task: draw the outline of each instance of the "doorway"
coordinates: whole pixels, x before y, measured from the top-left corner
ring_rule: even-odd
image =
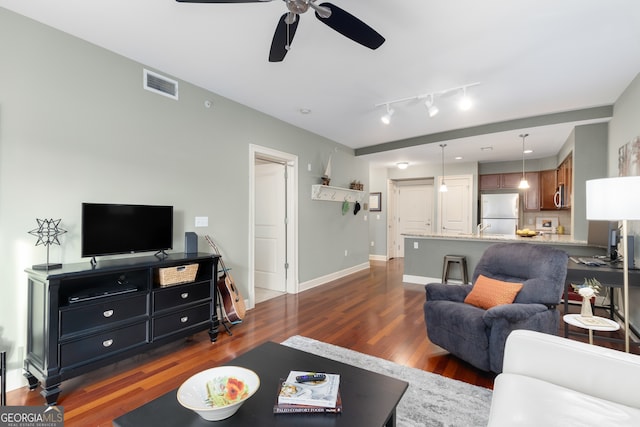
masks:
[[[296,226],[297,198],[297,156],[258,146],[250,145],[250,195],[249,276],[249,307],[253,307],[258,303],[284,294],[297,292],[297,230]]]
[[[473,196],[472,188],[473,178],[471,175],[462,175],[458,176],[447,176],[446,179],[447,192],[438,192],[438,204],[439,208],[438,225],[438,231],[447,234],[468,234],[472,233]],[[442,177],[439,177],[439,186],[442,186]]]
[[[433,194],[434,190],[433,179],[422,179],[418,180],[397,180],[390,183],[389,197],[393,208],[388,209],[390,215],[388,229],[389,251],[389,258],[404,257],[404,234],[427,234],[432,232],[433,204]]]

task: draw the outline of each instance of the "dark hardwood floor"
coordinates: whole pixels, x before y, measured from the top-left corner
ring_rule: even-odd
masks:
[[[247,314],[243,322],[233,327],[233,336],[228,336],[222,329],[216,343],[210,343],[207,332],[200,333],[187,340],[181,340],[149,352],[64,382],[58,404],[65,408],[65,426],[110,426],[113,419],[177,387],[190,376],[201,370],[221,364],[266,341],[281,342],[293,335],[305,336],[487,388],[493,388],[494,375],[480,371],[446,353],[427,339],[422,310],[425,297],[423,285],[402,284],[403,260],[384,262],[372,262],[369,270],[357,273],[296,295],[284,295],[259,304]],[[26,387],[9,392],[8,405],[39,405],[45,403],[38,391],[31,392]]]

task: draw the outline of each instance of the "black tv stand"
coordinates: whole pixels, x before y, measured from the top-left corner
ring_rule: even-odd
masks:
[[[48,405],[56,404],[61,390],[60,386],[63,381],[130,357],[177,339],[187,337],[207,329],[212,343],[217,340],[219,326],[216,283],[218,256],[209,254],[179,254],[166,255],[162,260],[155,256],[134,257],[101,261],[99,266],[93,262],[91,268],[84,263],[66,265],[54,272],[28,269],[28,297],[27,354],[24,363],[24,374],[31,390],[42,384],[41,393]],[[159,284],[159,269],[179,267],[190,264],[198,264],[197,276],[193,282],[169,286]]]

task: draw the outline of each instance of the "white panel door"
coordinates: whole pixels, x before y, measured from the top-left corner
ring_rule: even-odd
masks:
[[[286,261],[285,230],[285,215],[286,211],[285,198],[285,166],[281,164],[260,162],[255,165],[255,287],[265,288],[276,291],[286,292],[285,265]]]
[[[442,233],[453,234],[468,234],[472,232],[472,223],[471,216],[473,211],[472,180],[472,176],[447,176],[445,180],[448,191],[438,193],[438,197],[440,209],[439,224],[439,228]]]
[[[432,232],[433,194],[433,185],[431,184],[404,182],[398,182],[398,211],[397,215],[398,219],[398,235],[396,240],[398,247],[396,252],[399,257],[404,257],[404,241],[403,234],[424,234]]]

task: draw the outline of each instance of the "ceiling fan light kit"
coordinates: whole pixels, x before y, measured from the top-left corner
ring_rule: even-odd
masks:
[[[307,12],[310,8],[314,10],[316,18],[337,32],[359,44],[374,50],[378,48],[385,42],[385,38],[368,25],[344,10],[328,2],[316,4],[316,0],[283,0],[288,10],[279,20],[272,40],[269,56],[269,62],[281,62],[289,51],[299,22],[299,16]],[[179,2],[192,3],[262,3],[268,2],[272,0],[175,0]]]

